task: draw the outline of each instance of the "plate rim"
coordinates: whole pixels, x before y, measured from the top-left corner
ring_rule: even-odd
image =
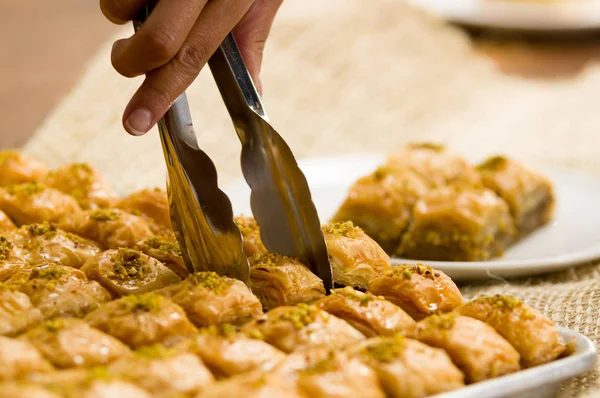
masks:
[[[391,265],[396,265],[425,263],[443,271],[457,281],[497,279],[532,276],[578,267],[590,262],[600,259],[600,239],[596,244],[569,253],[523,260],[514,259],[506,260],[501,257],[486,261],[434,261],[419,259],[412,259],[390,256]],[[306,175],[309,169],[317,171],[324,163],[346,162],[355,161],[359,163],[379,163],[387,157],[386,152],[366,151],[362,152],[357,151],[340,154],[298,157],[297,162]],[[569,167],[557,166],[547,161],[527,159],[526,164],[531,168],[541,168],[547,171],[553,171],[573,174],[583,178],[593,179],[600,185],[600,178],[592,173]],[[247,184],[242,177],[233,181],[225,187],[225,192],[239,189],[242,184]],[[484,158],[476,160],[467,156],[469,163],[480,161]],[[513,158],[519,161],[524,161],[517,157]],[[325,220],[320,220],[325,224]]]
[[[550,2],[540,1],[512,0],[459,0],[451,3],[445,0],[407,0],[412,5],[428,11],[450,22],[482,27],[504,29],[529,30],[543,32],[574,31],[586,31],[600,29],[600,0],[559,0]]]

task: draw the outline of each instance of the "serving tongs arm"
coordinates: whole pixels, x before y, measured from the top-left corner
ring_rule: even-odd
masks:
[[[243,251],[242,236],[233,218],[233,212],[230,200],[218,187],[217,172],[213,162],[203,150],[199,149],[185,92],[174,103],[158,123],[158,127],[168,172],[167,187],[173,228],[178,241],[187,267],[190,272],[212,271],[247,282],[249,277],[249,262]],[[139,29],[152,10],[154,5],[149,3],[134,25],[135,31]]]
[[[241,163],[244,176],[251,189],[251,205],[253,214],[260,226],[262,240],[266,248],[271,252],[298,258],[323,280],[327,293],[333,286],[333,277],[327,249],[320,222],[310,192],[306,178],[298,166],[293,154],[288,145],[269,123],[265,109],[236,43],[234,36],[230,32],[208,63],[242,145]]]

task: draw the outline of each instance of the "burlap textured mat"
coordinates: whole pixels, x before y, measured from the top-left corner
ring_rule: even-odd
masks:
[[[550,162],[600,175],[600,68],[592,65],[576,79],[553,83],[528,81],[504,76],[486,61],[472,54],[468,40],[461,33],[397,0],[363,1],[359,0],[289,1],[284,6],[268,43],[263,75],[266,108],[273,123],[284,136],[298,156],[305,156],[372,151],[387,151],[406,142],[428,140],[446,143],[459,152],[475,159],[493,153],[504,153],[521,159]],[[122,79],[111,68],[109,57],[111,43],[107,43],[90,65],[86,76],[44,124],[24,150],[54,165],[76,160],[91,162],[123,193],[145,186],[164,185],[164,166],[157,134],[153,132],[142,138],[127,137],[120,127],[121,113],[139,81]],[[546,313],[559,324],[580,331],[600,343],[600,266],[593,265],[549,276],[489,285],[463,287],[466,294],[505,292],[525,299]],[[215,159],[223,185],[239,175],[239,143],[207,69],[188,92],[200,144]],[[595,372],[565,384],[561,397],[600,396],[599,367]],[[131,34],[128,28],[118,37]]]

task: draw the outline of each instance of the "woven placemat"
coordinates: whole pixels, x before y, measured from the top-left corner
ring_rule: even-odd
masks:
[[[600,90],[600,68],[593,64],[575,79],[556,82],[532,81],[504,76],[488,61],[475,55],[466,36],[436,19],[397,0],[382,0],[366,3],[360,0],[289,1],[283,6],[269,42],[262,77],[265,90],[264,102],[271,120],[299,157],[371,151],[386,151],[410,141],[434,141],[443,143],[473,159],[500,152],[525,161],[548,162],[600,175],[600,114],[597,103]],[[125,193],[141,187],[164,185],[165,171],[157,132],[140,138],[129,137],[123,132],[120,122],[123,108],[141,80],[120,78],[110,67],[110,42],[92,60],[85,77],[48,119],[25,148],[26,152],[42,159],[52,166],[74,161],[90,161],[120,191]],[[599,266],[591,265],[553,275],[516,281],[462,287],[466,295],[502,292],[520,297],[548,314],[556,323],[584,333],[596,342],[600,342],[600,322],[597,312],[600,296]],[[200,144],[214,160],[219,171],[222,185],[240,176],[239,159],[240,144],[207,69],[187,92]],[[561,397],[595,396],[600,391],[599,370],[565,384]],[[129,29],[118,35],[123,37],[131,33]]]

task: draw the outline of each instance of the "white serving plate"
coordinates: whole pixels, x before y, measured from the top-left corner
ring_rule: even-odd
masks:
[[[423,8],[451,22],[481,27],[537,31],[544,32],[573,31],[586,31],[600,29],[600,1],[592,0],[498,0],[407,0],[414,5]]]
[[[436,395],[437,398],[548,398],[556,396],[562,382],[585,373],[593,367],[597,358],[595,345],[586,337],[574,331],[565,328],[557,327],[566,342],[575,341],[576,350],[573,355],[544,365],[520,371],[516,373],[471,385],[453,392]]]
[[[532,166],[551,179],[554,185],[557,198],[557,207],[553,222],[507,250],[503,257],[482,262],[452,262],[426,261],[427,264],[443,271],[455,280],[474,280],[528,276],[555,271],[582,264],[600,258],[600,180],[571,170],[540,165]],[[333,216],[344,199],[350,186],[356,179],[373,171],[383,162],[385,156],[381,154],[360,154],[353,155],[310,158],[298,162],[307,178],[321,220],[324,224]],[[232,202],[235,214],[252,214],[249,202],[250,189],[242,178],[225,189]],[[395,259],[391,260],[395,264],[407,263],[412,265],[420,260]]]

